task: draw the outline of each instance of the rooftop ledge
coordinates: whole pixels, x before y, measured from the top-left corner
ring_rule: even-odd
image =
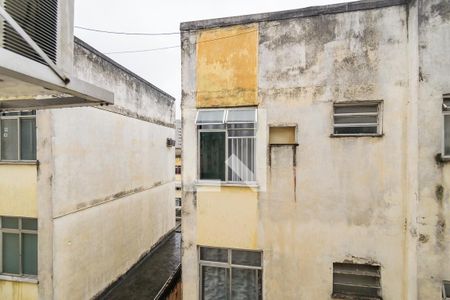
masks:
[[[199,30],[213,28],[261,22],[273,21],[297,18],[309,17],[329,14],[333,14],[357,11],[382,8],[387,7],[407,4],[409,0],[365,0],[353,2],[319,6],[315,6],[297,9],[273,12],[230,17],[212,19],[186,22],[180,23],[180,30],[182,31]]]

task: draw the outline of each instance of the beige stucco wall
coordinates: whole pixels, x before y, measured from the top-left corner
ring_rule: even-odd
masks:
[[[19,282],[13,281],[0,281],[0,299],[15,300],[33,300],[38,299],[38,285],[34,283]]]
[[[75,51],[75,68],[78,77],[114,92],[116,105],[107,107],[58,109],[38,113],[38,158],[40,162],[38,179],[40,220],[39,245],[39,299],[89,299],[93,297],[122,275],[164,235],[175,226],[175,184],[174,179],[175,149],[166,145],[166,139],[175,137],[173,99],[142,79],[103,57],[77,40]]]
[[[183,185],[184,189],[183,224],[183,293],[184,299],[198,299],[197,239],[202,236],[202,245],[220,245],[232,248],[246,231],[238,230],[234,242],[221,235],[209,235],[203,224],[207,213],[212,216],[233,206],[240,217],[252,219],[255,212],[258,225],[256,248],[264,252],[263,299],[330,299],[332,291],[332,263],[347,260],[380,264],[383,299],[412,299],[407,273],[412,265],[407,251],[410,246],[408,222],[409,185],[407,181],[408,161],[414,136],[408,134],[406,127],[411,121],[410,96],[408,58],[408,13],[405,5],[388,8],[259,23],[258,103],[257,160],[258,199],[255,211],[242,210],[242,205],[222,198],[223,189],[205,199],[196,181],[197,146],[195,121],[196,79],[196,61],[201,60],[195,46],[197,32],[182,34],[183,144]],[[369,101],[382,100],[382,137],[331,138],[333,102]],[[277,146],[268,151],[270,126],[297,126],[296,139],[298,146]],[[215,201],[222,210],[205,209],[203,204]],[[214,225],[211,218],[208,226],[221,231],[221,225]],[[224,214],[219,216],[230,221],[235,219]]]
[[[450,223],[450,165],[446,162],[436,162],[436,155],[442,152],[442,108],[443,94],[450,93],[450,56],[446,50],[450,48],[450,5],[448,1],[440,0],[419,1],[418,9],[419,29],[418,44],[420,73],[418,91],[418,100],[419,172],[419,197],[417,213],[417,254],[418,299],[439,299],[443,280],[450,280],[450,263],[449,259],[450,243],[450,233],[448,227]]]
[[[0,216],[36,217],[37,217],[37,198],[36,194],[37,178],[37,166],[34,164],[29,165],[23,164],[0,164]]]

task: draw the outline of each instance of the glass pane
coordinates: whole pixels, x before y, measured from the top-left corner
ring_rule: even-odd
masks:
[[[201,247],[200,250],[200,259],[206,261],[223,262],[227,263],[228,261],[228,250],[226,249],[212,248],[207,248]]]
[[[450,282],[445,282],[444,285],[445,296],[448,297],[450,297]]]
[[[444,118],[444,144],[445,142],[444,149],[444,155],[450,155],[450,115],[445,115]]]
[[[197,124],[222,124],[223,122],[224,115],[225,111],[223,110],[205,110],[203,111],[198,111],[197,114]]]
[[[227,123],[232,123],[237,122],[241,123],[242,122],[255,123],[256,121],[256,110],[254,109],[248,110],[250,109],[245,109],[247,110],[229,110],[228,112],[227,119]]]
[[[37,254],[38,250],[37,249],[38,245],[37,238],[37,234],[27,234],[23,233],[22,236],[22,251],[23,257],[22,255],[23,273],[26,274],[33,275],[37,275]]]
[[[376,124],[378,120],[378,116],[368,116],[360,115],[357,115],[353,116],[334,116],[334,120],[335,124],[342,124],[367,123],[374,123]]]
[[[34,111],[23,111],[20,113],[22,116],[27,115],[35,115],[36,113],[36,111],[32,110]]]
[[[377,127],[375,126],[371,127],[335,127],[334,132],[334,134],[377,134]]]
[[[344,113],[362,113],[377,112],[378,110],[378,104],[373,104],[369,105],[342,105],[344,106],[336,105],[334,106],[334,110],[335,114]]]
[[[253,129],[241,129],[237,130],[228,130],[228,136],[231,137],[254,137],[255,135],[255,130]]]
[[[259,286],[260,282],[258,277],[258,270],[246,269],[232,268],[232,277],[231,281],[232,297],[233,300],[258,300],[260,291],[261,290]]]
[[[20,127],[21,133],[21,160],[36,160],[36,121],[33,117],[32,119],[21,119],[21,129]]]
[[[207,300],[229,300],[229,269],[213,267],[206,266],[202,266],[202,299]]]
[[[2,272],[5,273],[20,274],[20,266],[19,261],[20,257],[19,246],[19,234],[7,233],[3,233],[2,246],[2,254],[3,268]]]
[[[6,160],[18,160],[18,123],[17,119],[13,119],[9,120],[5,119],[1,121],[1,159]]]
[[[242,265],[249,266],[261,266],[261,253],[259,252],[248,251],[236,250],[232,250],[232,264]]]
[[[1,222],[2,220],[2,228],[17,229],[19,228],[19,223],[18,218],[12,217],[2,217]]]
[[[37,219],[27,218],[22,218],[22,229],[31,230],[37,230]]]
[[[220,180],[225,181],[225,132],[200,132],[200,179]]]

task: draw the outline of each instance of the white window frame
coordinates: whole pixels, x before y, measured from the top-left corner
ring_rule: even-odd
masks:
[[[226,109],[222,108],[204,109],[199,109],[196,117],[195,122],[197,129],[197,181],[200,183],[215,183],[220,182],[220,184],[243,185],[256,185],[257,181],[256,162],[256,152],[257,130],[257,120],[258,112],[256,107],[243,107],[241,108],[232,108]],[[255,165],[254,168],[254,181],[232,181],[228,180],[228,167],[229,166],[225,165],[225,181],[218,180],[200,179],[200,136],[202,132],[225,132],[225,150],[224,165],[228,157],[228,141],[234,137],[228,137],[228,130],[227,126],[228,112],[232,110],[251,110],[255,112],[254,131],[254,137],[245,137],[248,138],[254,138],[255,143],[254,152]],[[201,111],[210,111],[213,110],[225,110],[223,119],[223,123],[205,123],[197,124],[198,116]],[[202,126],[204,125],[224,125],[224,129],[198,129],[198,126]],[[241,124],[252,123],[250,122],[236,122],[234,121],[229,124]]]
[[[17,122],[17,130],[18,130],[17,134],[18,140],[17,155],[18,159],[16,160],[7,160],[2,158],[2,146],[1,135],[0,138],[0,162],[33,162],[37,161],[37,152],[36,155],[36,159],[32,160],[26,160],[21,158],[22,153],[21,152],[21,120],[24,119],[35,119],[36,121],[36,113],[27,115],[21,115],[20,112],[11,112],[13,111],[7,113],[18,113],[18,115],[5,115],[0,114],[0,134],[3,134],[3,128],[2,130],[1,120],[16,120]],[[37,132],[37,127],[36,130]]]
[[[443,300],[450,300],[450,295],[448,295],[447,296],[445,287],[448,286],[450,286],[450,281],[443,281],[442,286],[442,296]]]
[[[352,137],[375,136],[381,136],[383,133],[382,127],[383,113],[383,101],[381,100],[373,101],[366,101],[340,102],[333,102],[332,113],[332,132],[331,137]],[[335,127],[374,127],[374,123],[355,123],[339,124],[335,124],[334,118],[337,116],[374,116],[377,115],[377,124],[376,122],[377,132],[375,133],[353,133],[349,134],[347,133],[343,134],[335,133]],[[335,107],[368,106],[374,106],[377,105],[377,112],[357,113],[345,113],[335,114]]]
[[[441,151],[441,158],[444,160],[450,160],[450,154],[446,155],[445,154],[445,117],[449,115],[450,115],[450,106],[446,106],[445,103],[445,101],[450,101],[450,94],[445,94],[444,96],[443,94],[442,111],[442,129],[441,136],[442,140]]]
[[[202,286],[202,268],[203,266],[220,268],[229,269],[230,283],[230,287],[229,293],[231,297],[231,291],[232,287],[231,283],[232,273],[232,268],[246,269],[255,270],[254,272],[261,271],[261,282],[262,280],[261,287],[262,290],[261,297],[262,300],[263,296],[264,283],[263,278],[263,251],[251,250],[246,249],[226,248],[216,247],[202,246],[198,246],[197,252],[197,256],[199,268],[199,299],[203,298],[202,291],[203,287]],[[260,254],[261,262],[261,266],[256,266],[238,265],[232,263],[232,250],[241,251],[254,252]],[[227,262],[219,262],[207,261],[201,260],[200,251],[201,248],[218,249],[227,250],[228,259]]]

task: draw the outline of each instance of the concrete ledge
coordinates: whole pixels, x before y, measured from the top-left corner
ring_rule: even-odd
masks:
[[[354,2],[334,4],[332,5],[316,6],[298,9],[266,13],[255,14],[231,17],[186,22],[180,23],[180,30],[183,31],[199,30],[212,28],[245,24],[290,19],[316,16],[366,10],[374,9],[407,4],[408,0],[364,0]]]
[[[38,281],[37,277],[16,276],[11,275],[0,274],[0,281],[8,281],[17,282],[32,283],[37,284],[38,282]]]

